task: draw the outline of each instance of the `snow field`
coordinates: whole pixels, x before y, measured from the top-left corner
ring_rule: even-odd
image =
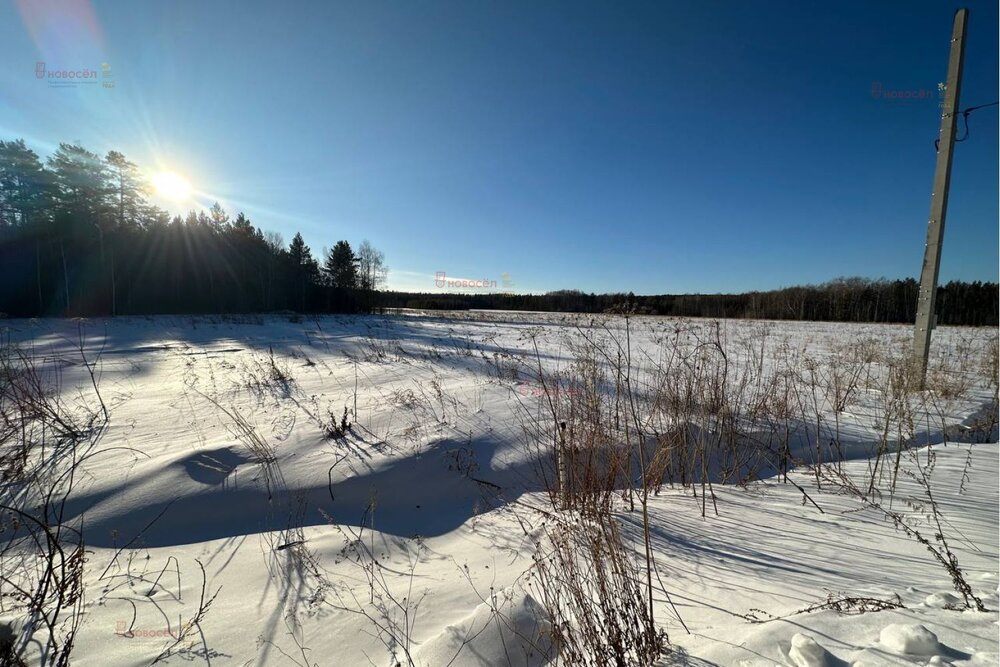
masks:
[[[85,478],[68,505],[69,520],[83,519],[87,541],[86,604],[73,665],[146,665],[159,656],[195,615],[203,586],[215,598],[198,627],[163,663],[343,665],[543,665],[557,643],[527,574],[552,509],[527,442],[547,410],[537,368],[571,401],[575,354],[589,341],[622,340],[621,319],[541,314],[469,313],[451,316],[325,317],[292,322],[278,316],[125,318],[85,321],[6,321],[4,335],[57,370],[66,401],[91,401],[77,342],[98,369],[99,388],[112,416],[101,445],[108,453],[87,463]],[[655,616],[676,649],[662,664],[807,666],[828,665],[996,664],[998,445],[968,443],[995,395],[978,371],[994,330],[943,329],[936,333],[934,369],[967,385],[926,399],[910,434],[917,449],[901,458],[904,471],[933,455],[932,486],[954,551],[988,613],[965,610],[944,569],[881,514],[827,483],[818,485],[808,468],[817,440],[805,423],[789,441],[798,465],[787,485],[765,464],[748,485],[717,483],[705,515],[701,487],[664,486],[650,501],[651,540],[659,577]],[[628,331],[638,377],[652,378],[670,349],[692,349],[717,335],[737,369],[759,364],[761,377],[772,377],[786,361],[814,360],[822,376],[852,348],[905,349],[907,327],[773,322],[719,322],[634,318]],[[878,364],[871,364],[840,412],[823,395],[812,409],[822,417],[820,442],[835,432],[845,459],[839,469],[854,480],[870,478],[880,428],[887,423]],[[931,535],[921,485],[901,473],[890,503]],[[863,613],[815,607],[835,598],[895,599],[903,606]],[[640,517],[616,501],[625,537],[640,545]],[[325,437],[347,408],[351,430],[339,439]]]

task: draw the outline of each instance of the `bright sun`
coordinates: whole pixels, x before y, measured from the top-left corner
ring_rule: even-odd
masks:
[[[152,182],[157,194],[169,200],[178,201],[186,200],[191,195],[192,189],[191,185],[185,178],[174,172],[160,172],[153,176]]]

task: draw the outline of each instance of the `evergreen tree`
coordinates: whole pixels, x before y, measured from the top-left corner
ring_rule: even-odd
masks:
[[[116,151],[109,151],[105,158],[110,178],[110,200],[116,216],[116,221],[119,227],[138,227],[148,212],[148,207],[145,203],[145,195],[148,188],[135,164],[126,159],[124,155]]]
[[[0,227],[26,227],[33,223],[40,223],[49,218],[52,202],[52,184],[50,175],[44,168],[36,153],[27,148],[23,140],[0,141]]]
[[[358,288],[358,261],[349,243],[344,240],[336,242],[334,247],[328,254],[323,269],[330,285],[340,288]]]
[[[0,141],[0,244],[7,240],[11,248],[20,247],[19,259],[11,258],[6,260],[9,271],[19,273],[24,277],[19,290],[17,281],[0,279],[12,291],[17,290],[27,298],[29,275],[33,278],[33,295],[36,299],[37,314],[45,312],[45,294],[47,290],[43,280],[43,268],[46,257],[52,210],[52,200],[53,186],[50,173],[46,171],[37,154],[26,146],[23,140],[10,141]],[[5,295],[7,302],[17,301],[16,294]],[[19,245],[12,243],[16,236],[22,241]]]
[[[107,220],[109,212],[109,195],[112,191],[109,184],[109,171],[99,156],[79,146],[63,143],[49,160],[49,165],[55,185],[55,216],[75,228],[75,232],[80,233],[84,228],[91,227]]]
[[[208,215],[210,222],[214,229],[220,231],[228,225],[230,221],[228,214],[224,210],[218,201],[215,201],[211,207]]]
[[[319,274],[318,264],[311,254],[310,248],[306,245],[300,233],[296,233],[289,247],[288,256],[292,271],[293,282],[300,310],[306,310],[309,303],[310,286],[318,280]]]
[[[93,246],[98,245],[100,262],[104,261],[104,232],[111,219],[108,197],[110,191],[107,167],[100,157],[78,145],[61,143],[58,150],[49,158],[48,163],[54,184],[53,220],[55,237],[62,266],[64,310],[69,314],[80,299],[103,302],[101,284],[93,287],[88,279],[93,273],[88,265],[93,264]]]

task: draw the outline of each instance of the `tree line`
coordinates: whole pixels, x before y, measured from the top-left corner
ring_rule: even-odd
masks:
[[[680,295],[588,294],[574,289],[538,294],[489,294],[409,293],[384,291],[388,271],[383,253],[364,240],[355,251],[347,240],[339,240],[319,261],[298,232],[286,247],[280,234],[262,231],[241,211],[233,218],[217,203],[207,210],[174,217],[149,202],[150,187],[137,166],[116,150],[102,157],[76,144],[62,144],[45,162],[21,140],[0,141],[0,313],[15,317],[294,311],[301,312],[365,312],[383,308],[470,309],[474,308],[595,313],[621,311],[683,317],[714,317],[866,322],[914,322],[919,287],[914,279],[841,278],[822,284],[736,294],[686,294]],[[952,281],[938,288],[938,323],[948,325],[998,325],[998,283]]]
[[[539,294],[462,294],[389,292],[379,296],[384,305],[397,308],[437,309],[494,309],[597,313],[628,311],[643,314],[684,317],[743,318],[789,320],[900,323],[914,323],[919,287],[917,281],[911,278],[894,280],[855,278],[841,278],[819,285],[796,286],[768,291],[758,291],[736,294],[692,294],[637,296],[633,294],[589,294],[576,290],[562,290]],[[1000,288],[997,283],[952,281],[937,288],[937,323],[944,325],[997,326]]]
[[[63,143],[45,162],[21,140],[0,141],[0,312],[12,316],[86,316],[126,314],[260,312],[280,310],[356,312],[373,308],[375,292],[384,285],[387,273],[384,254],[366,240],[355,251],[347,240],[338,241],[319,263],[298,232],[286,247],[280,234],[262,231],[242,211],[232,218],[217,202],[211,209],[174,217],[149,202],[150,187],[139,168],[118,152],[110,150],[104,158],[78,145]]]

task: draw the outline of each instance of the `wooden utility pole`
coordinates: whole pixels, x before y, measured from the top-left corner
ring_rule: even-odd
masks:
[[[925,250],[921,276],[913,346],[914,362],[919,373],[920,388],[924,389],[932,331],[935,325],[935,302],[950,181],[964,54],[968,10],[962,7],[955,14],[940,131]]]

